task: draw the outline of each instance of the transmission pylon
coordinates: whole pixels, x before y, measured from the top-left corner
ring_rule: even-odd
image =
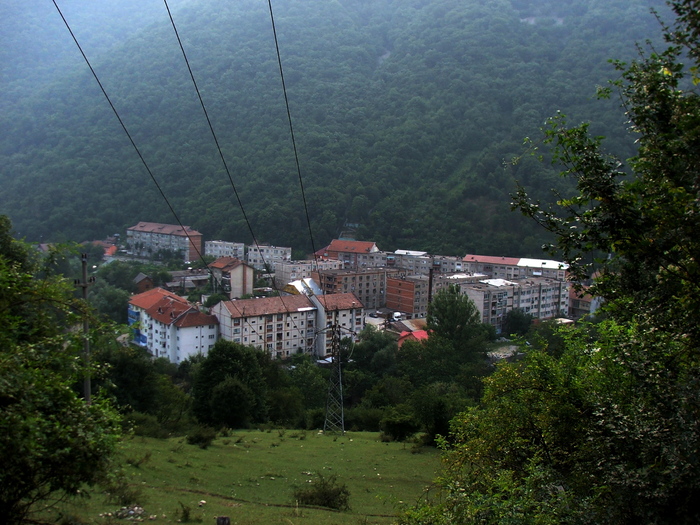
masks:
[[[332,362],[330,373],[327,399],[326,406],[326,415],[323,429],[325,433],[339,433],[344,435],[344,417],[343,398],[342,375],[340,344],[340,326],[336,323],[331,327],[332,339],[331,350]]]

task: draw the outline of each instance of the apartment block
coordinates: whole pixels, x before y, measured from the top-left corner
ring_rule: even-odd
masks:
[[[408,319],[415,318],[423,318],[427,316],[428,301],[429,295],[429,277],[425,275],[414,275],[410,276],[392,277],[387,278],[386,308],[405,314]]]
[[[561,280],[565,280],[568,267],[566,263],[550,260],[540,259],[486,256],[469,254],[463,258],[464,272],[482,273],[492,278],[513,279],[536,277],[543,277]]]
[[[245,260],[245,244],[243,243],[231,242],[219,240],[215,240],[211,241],[205,241],[205,255],[212,256],[217,258],[224,257],[229,257],[236,258],[240,260]]]
[[[227,294],[230,299],[240,298],[246,295],[252,295],[254,282],[254,268],[236,257],[221,257],[207,266],[212,273],[214,291]]]
[[[399,269],[381,268],[370,268],[327,270],[316,272],[312,276],[326,296],[331,294],[354,293],[368,310],[375,310],[386,306],[386,293],[388,277],[399,274]]]
[[[324,260],[318,260],[310,259],[308,260],[284,261],[275,262],[274,266],[275,282],[278,288],[282,288],[292,281],[308,279],[312,277],[312,274],[318,270],[323,271],[340,269],[342,266],[342,262],[334,259]]]
[[[276,262],[288,261],[291,260],[292,247],[280,247],[268,245],[249,245],[246,258],[246,262],[257,270],[266,270],[266,264],[271,270]]]
[[[206,355],[218,339],[218,321],[215,316],[202,313],[193,305],[184,299],[161,288],[153,288],[152,290],[133,296],[128,303],[128,323],[133,328],[134,343],[147,349],[153,357],[164,357],[173,363],[178,363],[197,354]]]
[[[343,264],[343,268],[348,269],[358,269],[372,267],[381,267],[386,266],[386,253],[380,251],[374,242],[368,241],[361,241],[334,239],[327,247],[316,253],[317,257],[340,260]]]
[[[152,257],[160,251],[166,251],[175,252],[182,255],[184,261],[198,260],[202,251],[202,234],[188,226],[184,226],[146,222],[140,222],[135,226],[128,228],[126,232],[129,249],[128,252],[134,255],[142,257]]]
[[[497,278],[485,279],[475,283],[460,284],[461,293],[465,294],[474,302],[482,317],[482,322],[493,325],[496,329],[497,333],[501,332],[506,314],[514,308],[519,308],[530,314],[536,319],[543,320],[552,319],[568,315],[569,307],[569,293],[568,284],[564,281],[541,277],[535,277],[526,279],[510,280]]]

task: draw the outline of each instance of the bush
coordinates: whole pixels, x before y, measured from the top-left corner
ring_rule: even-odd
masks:
[[[162,439],[170,437],[170,432],[160,424],[156,416],[135,411],[129,414],[127,420],[132,427],[135,435],[140,436]]]
[[[350,493],[346,484],[339,484],[335,475],[332,475],[327,478],[320,474],[318,474],[317,480],[308,486],[300,487],[295,488],[293,494],[294,501],[300,504],[319,506],[340,510],[349,510],[349,501]]]
[[[216,432],[213,428],[201,426],[196,428],[188,434],[187,439],[188,444],[194,445],[198,445],[200,448],[205,449],[212,443],[216,436]]]

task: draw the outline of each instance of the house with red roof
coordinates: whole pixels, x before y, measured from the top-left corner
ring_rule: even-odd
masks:
[[[128,321],[134,332],[134,343],[148,349],[153,357],[164,357],[174,363],[178,363],[192,356],[199,354],[206,355],[218,338],[218,319],[214,316],[200,312],[197,307],[178,295],[161,288],[154,288],[143,293],[132,296],[129,302]]]
[[[397,342],[399,350],[403,344],[407,341],[414,341],[419,342],[426,341],[429,337],[429,333],[425,330],[417,330],[413,331],[402,331]]]
[[[213,277],[214,285],[214,291],[224,293],[228,295],[230,299],[235,299],[240,298],[246,295],[252,295],[254,282],[254,268],[237,258],[233,257],[220,257],[208,265]]]

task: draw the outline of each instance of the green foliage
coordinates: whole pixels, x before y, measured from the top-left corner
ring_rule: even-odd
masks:
[[[338,482],[336,475],[324,476],[319,472],[316,478],[310,485],[295,488],[293,492],[293,500],[301,504],[319,506],[345,511],[350,509],[349,502],[350,492],[346,484]]]
[[[504,364],[487,380],[483,403],[454,418],[445,456],[446,471],[439,481],[442,499],[405,517],[405,523],[422,523],[430,515],[436,523],[540,523],[659,524],[696,523],[699,519],[700,475],[698,417],[700,413],[700,363],[697,350],[700,345],[700,330],[696,321],[700,283],[698,276],[698,186],[700,97],[692,90],[680,61],[683,52],[697,60],[700,17],[688,2],[671,2],[680,17],[666,38],[674,45],[661,53],[640,51],[640,58],[629,65],[616,63],[623,77],[613,85],[619,90],[639,148],[627,167],[602,151],[602,138],[589,136],[589,126],[567,127],[562,117],[553,118],[546,133],[554,148],[553,157],[577,183],[577,193],[551,208],[530,200],[524,188],[515,197],[517,207],[556,234],[552,249],[562,252],[575,279],[582,280],[598,269],[592,293],[605,297],[607,320],[570,330],[549,325],[528,335],[532,342],[522,363]],[[610,255],[596,259],[598,252]]]
[[[188,433],[187,438],[187,442],[192,445],[196,445],[203,449],[208,448],[216,437],[216,432],[213,428],[204,426],[198,426]]]
[[[519,335],[521,336],[526,334],[530,328],[534,317],[530,314],[526,313],[522,308],[514,308],[506,314],[503,324],[503,333],[508,336],[513,335]]]
[[[94,485],[106,473],[119,433],[118,418],[107,402],[97,396],[89,406],[72,389],[85,373],[79,361],[82,344],[80,334],[70,329],[80,322],[79,312],[86,314],[84,306],[73,299],[73,287],[58,277],[41,277],[47,274],[30,255],[29,248],[11,237],[9,220],[3,216],[0,220],[0,317],[4,329],[0,333],[0,457],[2,461],[0,472],[0,523],[22,523],[38,504],[50,505],[54,499],[75,496],[86,485]]]

